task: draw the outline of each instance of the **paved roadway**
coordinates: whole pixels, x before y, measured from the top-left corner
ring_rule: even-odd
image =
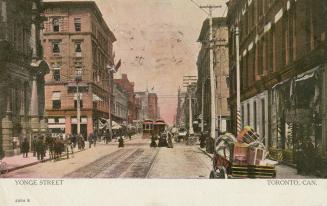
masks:
[[[194,146],[187,146],[182,143],[178,144],[174,144],[174,148],[149,148],[149,140],[144,140],[140,138],[136,139],[126,142],[124,148],[118,148],[116,143],[112,143],[108,145],[99,144],[95,147],[75,154],[73,158],[63,160],[54,162],[47,162],[8,173],[5,177],[14,177],[18,178],[31,177],[50,178],[48,177],[73,178],[208,178],[210,171],[211,160],[198,149],[198,145]]]

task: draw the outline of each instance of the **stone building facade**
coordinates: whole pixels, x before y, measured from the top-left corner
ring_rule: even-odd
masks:
[[[0,94],[0,155],[13,155],[16,151],[13,145],[14,138],[21,142],[24,137],[31,139],[31,137],[42,132],[46,132],[46,121],[44,117],[44,76],[48,71],[48,65],[43,59],[43,51],[41,43],[43,23],[44,19],[42,1],[38,0],[29,0],[31,1],[19,0],[15,1],[9,0],[1,0],[0,3]]]
[[[138,118],[138,109],[136,103],[135,95],[134,90],[134,82],[130,82],[128,79],[127,74],[122,74],[122,75],[121,79],[115,79],[114,81],[117,83],[127,92],[128,96],[128,122],[129,124],[133,123],[133,120],[137,120]]]
[[[115,82],[114,81],[113,93],[114,99],[113,103],[114,102],[112,109],[112,120],[118,123],[123,124],[123,123],[126,124],[128,123],[128,105],[129,97],[128,93],[119,83]]]
[[[45,13],[47,20],[45,23],[44,38],[43,43],[45,52],[45,56],[51,68],[51,72],[46,77],[46,111],[49,117],[49,128],[54,136],[62,133],[67,134],[77,134],[77,89],[79,90],[81,105],[81,134],[85,137],[90,133],[99,132],[99,119],[109,119],[109,100],[113,104],[112,92],[113,82],[113,74],[109,72],[107,66],[114,65],[113,44],[116,40],[114,35],[105,22],[99,9],[95,3],[91,1],[74,2],[69,1],[49,2],[45,3]],[[82,78],[80,81],[76,81],[76,77]]]
[[[230,127],[230,113],[227,100],[229,96],[229,89],[226,81],[229,73],[228,46],[228,30],[225,18],[213,18],[213,42],[214,40],[213,56],[215,81],[216,93],[215,91],[216,114],[216,128],[223,127],[219,129],[223,131],[228,131]],[[202,44],[201,49],[199,53],[197,62],[198,72],[197,91],[198,113],[201,114],[202,96],[202,91],[204,98],[204,121],[208,127],[210,126],[210,118],[211,114],[210,109],[211,100],[210,85],[210,62],[209,51],[210,53],[209,44],[209,21],[207,18],[203,23],[200,35],[198,41]],[[204,129],[210,131],[209,128]],[[221,124],[219,123],[221,118]]]
[[[238,25],[240,32],[240,58],[242,121],[242,125],[251,125],[263,138],[264,142],[271,150],[271,154],[275,154],[276,158],[291,162],[294,162],[294,151],[298,149],[301,144],[308,139],[314,144],[315,148],[323,151],[327,151],[327,121],[326,117],[327,105],[326,100],[327,96],[326,77],[327,68],[326,63],[327,58],[326,45],[327,18],[326,14],[327,2],[323,0],[246,0],[239,1],[231,0],[227,3],[229,10],[227,14],[230,40],[230,67],[231,97],[229,103],[232,109],[233,131],[236,132],[236,90],[235,35],[234,28]]]

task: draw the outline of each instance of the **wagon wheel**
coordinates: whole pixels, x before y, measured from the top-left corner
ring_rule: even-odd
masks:
[[[227,171],[225,167],[223,166],[220,167],[219,166],[216,172],[218,176],[218,178],[223,179],[227,179],[228,178],[227,173]],[[219,174],[218,172],[219,170]]]
[[[209,179],[217,179],[215,171],[211,170],[209,177]]]
[[[220,166],[215,170],[217,171],[211,170],[209,177],[209,179],[226,179],[228,178],[226,168],[222,166]]]

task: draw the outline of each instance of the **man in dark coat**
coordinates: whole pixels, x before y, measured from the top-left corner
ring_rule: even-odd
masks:
[[[32,142],[32,144],[31,147],[32,145],[33,157],[36,157],[36,150],[37,138],[38,137],[34,136]]]
[[[36,147],[37,159],[39,160],[43,160],[45,155],[45,144],[44,146],[43,138],[41,137],[39,137],[38,141],[37,139]]]
[[[205,140],[206,138],[203,132],[201,132],[200,139],[200,148],[204,148],[205,146]]]
[[[91,144],[92,145],[94,140],[94,136],[93,133],[90,133],[88,137],[89,147],[90,148],[91,148]]]
[[[21,145],[21,153],[23,153],[23,157],[26,158],[28,157],[29,147],[29,143],[26,137],[25,137]]]
[[[150,147],[157,147],[156,139],[153,133],[151,133],[151,140]]]
[[[119,141],[118,147],[124,147],[124,140],[122,136],[120,136],[118,140],[118,143]]]
[[[168,136],[167,141],[167,147],[169,148],[173,148],[172,135],[170,132],[167,132]]]
[[[96,146],[97,138],[98,138],[98,134],[96,132],[93,136],[93,138],[94,148]]]

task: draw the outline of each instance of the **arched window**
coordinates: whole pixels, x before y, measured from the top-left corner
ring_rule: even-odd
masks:
[[[54,18],[52,22],[53,30],[55,32],[59,32],[59,18]]]

